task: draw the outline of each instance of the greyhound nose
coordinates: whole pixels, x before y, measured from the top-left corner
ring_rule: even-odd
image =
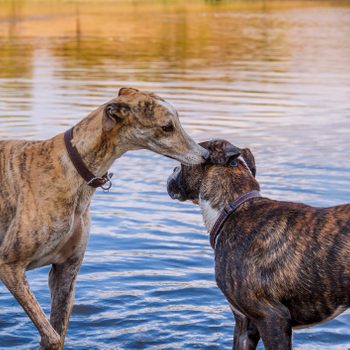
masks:
[[[202,156],[204,159],[205,160],[209,160],[210,156],[210,152],[206,149],[203,148]]]

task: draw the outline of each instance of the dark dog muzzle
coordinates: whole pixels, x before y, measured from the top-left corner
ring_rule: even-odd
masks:
[[[179,181],[179,176],[181,169],[180,167],[175,167],[173,173],[168,177],[167,184],[167,191],[170,197],[175,200],[184,201],[186,200],[182,194],[181,189],[178,183]]]

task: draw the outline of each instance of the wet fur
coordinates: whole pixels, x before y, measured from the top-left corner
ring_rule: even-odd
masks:
[[[316,208],[303,204],[271,200],[267,198],[255,198],[244,204],[228,219],[224,226],[215,250],[215,272],[217,284],[229,302],[236,319],[233,350],[254,350],[261,337],[266,349],[273,350],[287,350],[292,348],[292,328],[301,328],[329,320],[350,307],[350,204],[326,208]],[[255,172],[254,158],[245,151],[242,154],[251,171],[248,171],[242,159],[236,159],[237,166],[210,164],[191,167],[183,166],[168,179],[168,191],[182,200],[198,198],[202,208],[203,216],[207,215],[206,225],[209,230],[214,223],[207,224],[209,212],[214,210],[220,212],[226,204],[233,201],[240,195],[260,187],[254,176]]]
[[[41,349],[62,349],[70,315],[73,306],[75,281],[83,258],[89,235],[90,225],[89,208],[94,189],[88,186],[78,173],[70,160],[65,147],[63,133],[45,141],[0,141],[0,278],[22,306],[40,332],[41,338]],[[126,88],[120,90],[119,96],[98,108],[74,127],[74,136],[72,141],[88,168],[97,176],[102,176],[116,159],[128,150],[144,148],[180,159],[189,163],[199,163],[203,161],[202,155],[208,153],[186,135],[181,126],[176,113],[166,102],[154,94]],[[49,322],[32,293],[25,278],[25,271],[49,264],[53,265],[49,275],[49,283],[51,294],[51,314]],[[171,123],[173,127],[172,132],[163,132],[162,125]]]

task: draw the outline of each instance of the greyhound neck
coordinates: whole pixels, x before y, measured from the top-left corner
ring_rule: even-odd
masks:
[[[102,130],[102,123],[99,113],[93,113],[73,127],[73,136],[72,143],[76,148],[80,156],[89,170],[97,176],[101,176],[106,173],[116,159],[120,157],[127,150],[118,149],[112,141],[110,136]],[[117,136],[112,135],[117,139]]]

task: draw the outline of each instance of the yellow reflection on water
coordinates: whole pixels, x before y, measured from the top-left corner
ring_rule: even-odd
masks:
[[[69,57],[72,65],[78,64],[95,65],[107,57],[124,61],[145,62],[157,59],[161,62],[172,63],[176,66],[198,64],[197,59],[203,65],[220,66],[225,60],[244,59],[248,56],[260,55],[263,60],[268,60],[271,52],[281,49],[281,58],[289,52],[289,44],[285,42],[288,29],[283,19],[296,9],[311,7],[315,9],[317,17],[317,8],[326,8],[340,3],[332,1],[184,1],[112,1],[96,2],[92,1],[74,2],[46,1],[23,1],[0,1],[0,61],[2,74],[24,74],[30,65],[32,47],[49,47],[55,55]],[[22,60],[18,62],[18,49],[23,52]],[[271,15],[274,11],[277,15]]]
[[[209,127],[225,130],[233,112],[267,118],[291,115],[294,107],[308,105],[323,106],[331,95],[337,100],[337,105],[344,105],[346,91],[342,86],[348,86],[345,81],[350,59],[349,44],[349,1],[187,1],[183,0],[165,1],[24,1],[0,1],[0,91],[6,114],[17,113],[19,103],[24,104],[22,110],[29,110],[40,118],[47,112],[37,107],[50,102],[55,104],[55,113],[71,113],[71,108],[90,107],[101,102],[112,90],[111,86],[136,85],[140,88],[160,89],[191,115],[208,115],[201,128],[209,128],[208,117],[216,121]],[[78,102],[70,97],[84,90],[88,98],[77,98]],[[292,94],[298,94],[297,101],[288,102]],[[240,121],[235,120],[233,128],[238,129]],[[34,96],[21,100],[25,94]],[[196,118],[196,130],[201,119]],[[329,91],[334,84],[335,91]]]

